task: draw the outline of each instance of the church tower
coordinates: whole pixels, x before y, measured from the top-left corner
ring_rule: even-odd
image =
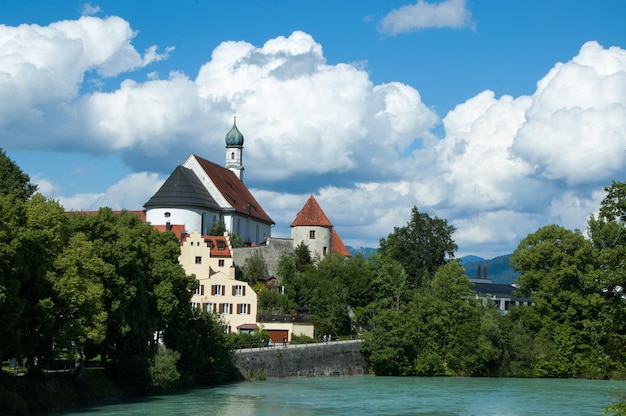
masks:
[[[242,162],[242,154],[244,139],[244,137],[238,129],[236,125],[236,116],[235,116],[233,125],[230,131],[226,135],[225,139],[226,147],[226,163],[225,167],[235,173],[239,180],[243,182],[243,174],[244,168]]]

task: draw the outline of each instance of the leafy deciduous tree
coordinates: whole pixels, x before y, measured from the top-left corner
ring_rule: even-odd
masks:
[[[448,224],[446,220],[435,217],[431,217],[425,213],[420,213],[417,207],[413,207],[411,218],[405,227],[394,227],[394,232],[390,234],[387,239],[381,239],[379,251],[382,255],[392,258],[400,262],[406,271],[410,287],[420,287],[428,283],[434,276],[435,271],[446,262],[446,258],[453,258],[458,247],[451,237],[456,228]]]

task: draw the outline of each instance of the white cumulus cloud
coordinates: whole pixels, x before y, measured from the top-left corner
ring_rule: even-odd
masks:
[[[142,210],[145,202],[157,191],[164,181],[155,173],[140,172],[131,174],[111,186],[104,193],[95,193],[79,194],[68,197],[61,196],[58,199],[61,205],[68,211],[89,211],[96,210],[101,207],[107,207],[117,210],[123,209],[136,210]]]
[[[465,0],[448,0],[430,3],[424,0],[418,0],[417,3],[403,6],[390,12],[379,22],[378,29],[382,33],[394,35],[400,33],[406,33],[427,28],[463,28],[472,27],[473,23],[471,17],[471,12],[467,9]]]
[[[114,16],[103,19],[89,16],[84,16],[77,20],[59,21],[46,26],[24,24],[16,27],[0,25],[0,132],[11,129],[13,133],[21,133],[7,140],[21,140],[36,133],[35,129],[50,130],[48,123],[53,123],[60,114],[56,112],[72,112],[73,100],[76,96],[87,72],[95,71],[106,78],[147,65],[155,60],[164,59],[166,55],[158,54],[152,47],[144,57],[130,44],[135,35],[127,21]]]
[[[135,33],[124,19],[85,17],[44,26],[0,27],[0,142],[5,147],[115,154],[136,173],[103,191],[64,197],[62,189],[39,176],[37,183],[57,196],[66,208],[76,210],[104,207],[140,209],[175,166],[176,158],[186,158],[189,150],[220,164],[224,159],[224,137],[237,113],[237,124],[245,137],[244,152],[245,180],[254,182],[254,194],[277,224],[272,233],[289,236],[289,224],[312,192],[347,244],[373,247],[395,227],[407,224],[412,207],[447,220],[458,229],[454,237],[460,248],[471,247],[474,253],[490,256],[512,251],[521,238],[543,225],[554,223],[584,230],[586,220],[602,199],[602,187],[624,178],[626,158],[626,51],[616,47],[606,48],[593,41],[583,45],[577,55],[567,62],[556,63],[531,94],[515,97],[486,90],[458,105],[440,120],[423,100],[417,87],[397,82],[375,84],[362,64],[327,63],[322,46],[309,34],[299,31],[267,40],[264,45],[227,41],[218,45],[195,79],[176,71],[162,79],[153,71],[143,80],[124,78],[125,73],[163,58],[154,47],[140,55],[131,44]],[[419,0],[415,10],[443,13],[430,21],[448,22],[441,8],[467,12],[462,0],[429,4]],[[85,92],[85,78],[96,73],[103,77],[117,74],[121,83],[105,91]],[[443,137],[435,136],[433,127],[442,122]]]
[[[556,64],[548,74],[538,82],[537,90],[526,113],[526,121],[515,136],[511,152],[537,167],[537,174],[549,179],[562,180],[572,184],[588,183],[611,179],[613,173],[624,168],[626,147],[626,50],[614,47],[605,49],[596,42],[587,42],[581,49],[578,55],[569,62]]]

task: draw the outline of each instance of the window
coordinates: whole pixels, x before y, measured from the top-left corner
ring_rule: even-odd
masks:
[[[315,239],[315,230],[310,230],[309,233],[309,238],[311,239]]]
[[[221,303],[220,306],[220,313],[223,314],[232,314],[232,304],[226,303]]]
[[[194,295],[204,295],[204,285],[198,285],[198,286],[194,291]]]
[[[202,257],[200,256],[196,256],[195,259],[195,264],[201,264],[202,260]]]
[[[237,307],[237,314],[250,314],[250,304],[238,304]]]
[[[226,244],[224,240],[217,240],[217,244],[218,250],[225,250],[226,246]]]
[[[200,306],[200,304],[195,302],[191,302],[191,307],[192,311],[193,311],[197,310]]]
[[[233,287],[233,291],[232,295],[235,296],[245,296],[245,286],[243,285],[234,285]]]
[[[235,153],[233,152],[231,152],[231,159],[235,159]]]
[[[222,296],[226,295],[225,294],[225,285],[212,285],[211,288],[211,295]]]
[[[220,267],[224,267],[225,263],[224,259],[219,259],[218,262],[218,266]]]
[[[208,303],[204,306],[206,307],[206,312],[211,313],[215,313],[215,309],[216,305],[213,303]]]
[[[323,255],[325,256],[327,253],[327,247],[323,247]]]

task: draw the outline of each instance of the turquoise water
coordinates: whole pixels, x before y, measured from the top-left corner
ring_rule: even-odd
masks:
[[[617,400],[615,393],[626,391],[626,382],[578,380],[471,378],[409,378],[364,376],[360,377],[336,377],[279,379],[238,383],[220,387],[188,390],[175,395],[155,396],[140,401],[98,405],[55,414],[72,415],[148,415],[152,416],[171,415],[209,415],[232,416],[259,415],[277,416],[288,415],[479,415],[600,415],[606,406]]]

